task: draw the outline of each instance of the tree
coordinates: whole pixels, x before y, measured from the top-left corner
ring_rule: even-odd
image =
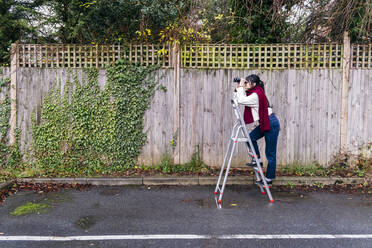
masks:
[[[102,0],[92,1],[70,0],[45,0],[44,3],[50,11],[45,14],[45,25],[49,25],[54,32],[45,37],[47,41],[56,41],[66,43],[111,43],[121,41],[135,41],[141,32],[148,30],[152,31],[153,36],[147,38],[154,42],[159,37],[158,35],[161,30],[178,17],[184,6],[186,1],[168,0]]]
[[[352,42],[372,42],[372,2],[368,0],[0,0],[0,63],[8,62],[10,44],[18,41],[22,42],[55,43],[84,43],[149,42],[162,42],[178,40],[179,42],[248,43],[307,42],[342,41],[342,35],[345,31],[349,31]]]
[[[310,13],[308,17],[305,19],[303,36],[305,40],[326,41],[342,41],[343,34],[345,31],[349,31],[352,42],[372,42],[372,4],[371,0],[314,0],[305,5],[304,2],[301,6],[308,7]]]
[[[51,32],[45,38],[48,42],[77,43],[89,43],[93,42],[100,43],[111,43],[119,37],[127,39],[133,39],[135,32],[140,22],[138,19],[140,13],[138,7],[131,1],[109,0],[91,1],[69,0],[45,0],[44,5],[48,7],[49,12],[45,14],[45,18],[44,25],[49,25]]]
[[[231,31],[232,41],[239,43],[275,43],[283,41],[284,35],[289,28],[289,24],[287,20],[291,7],[297,2],[295,1],[269,0],[231,0],[230,3],[233,13],[234,19],[236,23]]]
[[[36,39],[37,33],[35,28],[32,24],[35,16],[37,16],[36,10],[39,5],[40,7],[41,1],[13,0],[0,0],[0,64],[9,63],[9,59],[10,49],[11,44],[18,41],[32,41]]]

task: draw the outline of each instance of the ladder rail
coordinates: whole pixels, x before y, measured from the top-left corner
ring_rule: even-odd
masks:
[[[261,180],[263,182],[264,186],[263,188],[266,189],[266,192],[268,195],[270,202],[273,202],[273,199],[267,183],[266,178],[263,173],[263,170],[258,160],[258,157],[255,150],[248,131],[244,122],[243,123],[244,120],[239,109],[239,105],[236,100],[237,99],[233,99],[232,102],[235,113],[237,116],[243,131],[244,136],[248,139],[248,143],[252,152],[258,168],[258,172],[255,169],[255,173],[259,173],[261,177],[257,181]],[[259,185],[261,189],[263,189],[261,185]]]
[[[224,157],[223,163],[220,171],[217,183],[214,194],[217,194],[220,189],[219,187],[220,183],[223,173],[226,163],[227,158],[230,150],[233,139],[232,139],[235,129],[238,127],[239,123],[237,122],[233,127],[230,139],[229,140],[227,151]]]
[[[214,194],[217,194],[220,189],[219,187],[220,183],[223,173],[227,158],[228,154],[229,150],[230,152],[231,143],[232,145],[232,141],[230,138],[228,145],[227,151],[224,157],[223,163],[220,171],[216,187]]]
[[[233,142],[233,144],[230,155],[228,163],[225,174],[222,186],[220,193],[219,199],[218,202],[221,203],[222,199],[222,198],[226,184],[229,171],[231,164],[232,159],[234,154],[237,143],[237,141],[235,139],[238,137],[239,133],[240,129],[241,131],[241,126],[239,126],[236,131],[235,138]]]

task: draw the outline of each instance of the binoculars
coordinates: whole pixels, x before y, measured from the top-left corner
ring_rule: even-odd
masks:
[[[241,79],[242,78],[235,77],[233,80],[234,83],[239,83]]]

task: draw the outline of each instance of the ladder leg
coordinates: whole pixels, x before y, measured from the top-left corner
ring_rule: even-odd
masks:
[[[229,140],[228,146],[223,162],[222,167],[221,167],[218,179],[214,193],[216,195],[221,191],[220,186],[221,179],[224,171],[225,165],[226,167],[226,162],[228,155],[229,155],[232,142],[234,135],[234,133],[236,137],[236,130],[238,127],[239,123],[237,122],[234,126],[231,133],[231,138]]]
[[[226,170],[222,186],[219,197],[218,201],[218,205],[219,203],[221,206],[222,200],[222,199],[224,191],[225,188],[228,175],[231,164],[232,158],[233,157],[236,145],[236,143],[238,142],[234,141],[231,152],[230,156]]]
[[[228,155],[229,155],[231,146],[232,140],[230,139],[226,153],[224,157],[223,163],[220,171],[218,180],[216,186],[214,193],[216,195],[217,195],[220,188],[219,188],[221,180],[225,166]]]
[[[246,137],[247,137],[248,141],[246,144],[248,153],[255,159],[257,165],[256,168],[254,168],[257,181],[261,181],[263,184],[263,185],[259,183],[257,184],[260,188],[261,193],[264,194],[265,194],[265,189],[271,203],[275,202],[274,201],[272,197],[271,192],[268,185],[264,175],[263,170],[258,160],[258,158],[256,152],[254,148],[251,140],[247,131],[244,125],[243,132]],[[251,148],[251,152],[250,150]]]
[[[261,193],[261,194],[265,195],[266,194],[264,189],[263,186],[258,182],[261,180],[259,176],[258,168],[254,168],[255,175],[256,181],[256,185],[258,185],[260,189]]]
[[[265,189],[271,203],[275,202],[274,201],[273,196],[272,198],[271,192],[264,175],[262,168],[260,164],[257,165],[258,170],[258,174],[260,177],[260,179],[263,184],[263,186],[261,185],[259,185],[261,189],[261,192],[263,192],[262,187]]]

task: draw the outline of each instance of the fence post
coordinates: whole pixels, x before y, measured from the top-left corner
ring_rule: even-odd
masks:
[[[174,90],[173,95],[174,99],[173,110],[173,163],[176,164],[180,164],[180,108],[180,47],[178,43],[174,42],[172,50],[172,62],[174,74]]]
[[[350,84],[350,67],[351,47],[349,34],[346,30],[343,37],[343,51],[344,49],[343,58],[343,75],[342,79],[341,98],[341,104],[340,127],[340,151],[343,152],[347,151],[347,137],[348,115],[348,99]]]
[[[11,49],[11,67],[10,65],[11,73],[10,94],[11,106],[11,110],[9,123],[10,127],[9,134],[9,143],[10,145],[14,145],[16,141],[15,129],[17,124],[17,73],[18,57],[18,53],[17,44],[12,44]]]

